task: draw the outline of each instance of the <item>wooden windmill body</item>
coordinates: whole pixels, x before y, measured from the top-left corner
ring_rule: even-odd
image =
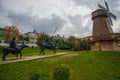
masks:
[[[107,34],[112,33],[113,33],[113,31],[111,27],[110,23],[108,19],[108,17],[104,10],[100,9],[97,10],[92,13],[93,27],[92,35],[94,36]]]
[[[99,4],[97,5],[102,9],[99,9],[93,12],[92,15],[93,25],[92,36],[106,35],[108,34],[108,35],[112,33],[113,33],[113,31],[111,25],[113,25],[111,17],[112,18],[116,20],[116,16],[112,13],[109,11],[109,8],[107,2],[105,2],[106,8],[105,8]],[[107,39],[111,39],[111,36],[105,36],[100,39],[105,39],[103,40]]]
[[[108,18],[108,15],[106,14],[104,10],[100,9],[97,10],[92,13],[93,26],[92,35],[93,36],[98,36],[105,35],[99,39],[104,40],[105,40],[108,39],[106,40],[111,39],[111,36],[107,36],[111,33],[113,33],[113,32],[110,22]],[[95,41],[95,38],[94,39]]]
[[[113,30],[112,29],[111,25],[113,25],[111,18],[115,19],[116,21],[116,16],[110,12],[108,7],[107,2],[105,2],[106,8],[105,8],[99,4],[97,5],[102,9],[99,9],[93,12],[92,13],[93,26],[92,33],[93,39],[92,37],[93,41],[91,45],[91,49],[94,50],[100,51],[102,50],[106,51],[115,50],[115,46],[114,44],[115,40],[114,42],[115,37],[110,34],[114,34]]]

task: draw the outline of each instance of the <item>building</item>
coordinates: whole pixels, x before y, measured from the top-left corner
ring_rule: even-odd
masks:
[[[28,40],[26,40],[26,43],[30,45],[28,46],[37,46],[37,41],[40,36],[40,33],[36,32],[36,30],[32,31],[34,32],[28,32],[23,34],[22,36],[26,37]]]
[[[114,33],[111,26],[110,22],[108,21],[108,17],[107,13],[103,10],[101,9],[97,9],[99,10],[94,10],[96,11],[92,12],[92,16],[93,24],[92,36],[91,36],[88,38],[91,45],[91,50],[94,51],[120,51],[120,45],[119,47],[120,41],[120,33]]]
[[[94,40],[91,40],[90,44],[91,42],[91,50],[96,51],[120,51],[120,33],[112,33],[110,34],[103,35],[97,36],[92,36],[90,37]],[[106,36],[110,36],[113,38],[110,39],[108,39],[102,38]],[[95,40],[93,39],[96,38]]]

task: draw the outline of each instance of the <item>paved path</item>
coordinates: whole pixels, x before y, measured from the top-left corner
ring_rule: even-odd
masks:
[[[4,64],[17,62],[31,60],[36,59],[47,58],[51,57],[56,56],[67,54],[70,52],[67,52],[63,53],[58,53],[50,55],[46,55],[34,56],[22,57],[22,59],[9,58],[8,57],[6,61],[1,61],[0,59],[0,65]]]

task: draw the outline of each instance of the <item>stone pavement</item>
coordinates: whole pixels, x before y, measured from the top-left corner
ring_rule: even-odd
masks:
[[[38,59],[47,58],[55,56],[64,55],[69,53],[70,52],[66,52],[62,53],[58,53],[49,55],[42,55],[36,56],[38,55],[34,56],[22,57],[22,59],[15,59],[15,57],[13,58],[6,58],[6,61],[1,61],[0,59],[0,65],[5,64],[17,62],[31,60]]]

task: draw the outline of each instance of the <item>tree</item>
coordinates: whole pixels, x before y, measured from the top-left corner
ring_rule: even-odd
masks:
[[[70,41],[74,41],[75,39],[75,37],[73,36],[71,36],[67,39]]]
[[[84,40],[80,40],[80,46],[81,50],[90,50],[90,46],[87,41],[88,40],[82,39]]]
[[[29,37],[23,35],[19,35],[17,40],[19,41],[17,42],[25,42],[23,41],[28,42],[29,42]]]
[[[48,38],[49,36],[49,35],[44,33],[44,32],[40,34],[42,35],[38,37],[37,43],[39,46],[39,43],[44,43],[47,36]]]
[[[17,29],[17,27],[13,25],[11,26],[6,26],[4,29],[3,34],[5,41],[9,41],[12,37],[18,37],[19,35],[19,29]]]
[[[75,49],[75,42],[76,38],[74,36],[70,36],[68,39],[69,41],[69,45],[71,49]]]

